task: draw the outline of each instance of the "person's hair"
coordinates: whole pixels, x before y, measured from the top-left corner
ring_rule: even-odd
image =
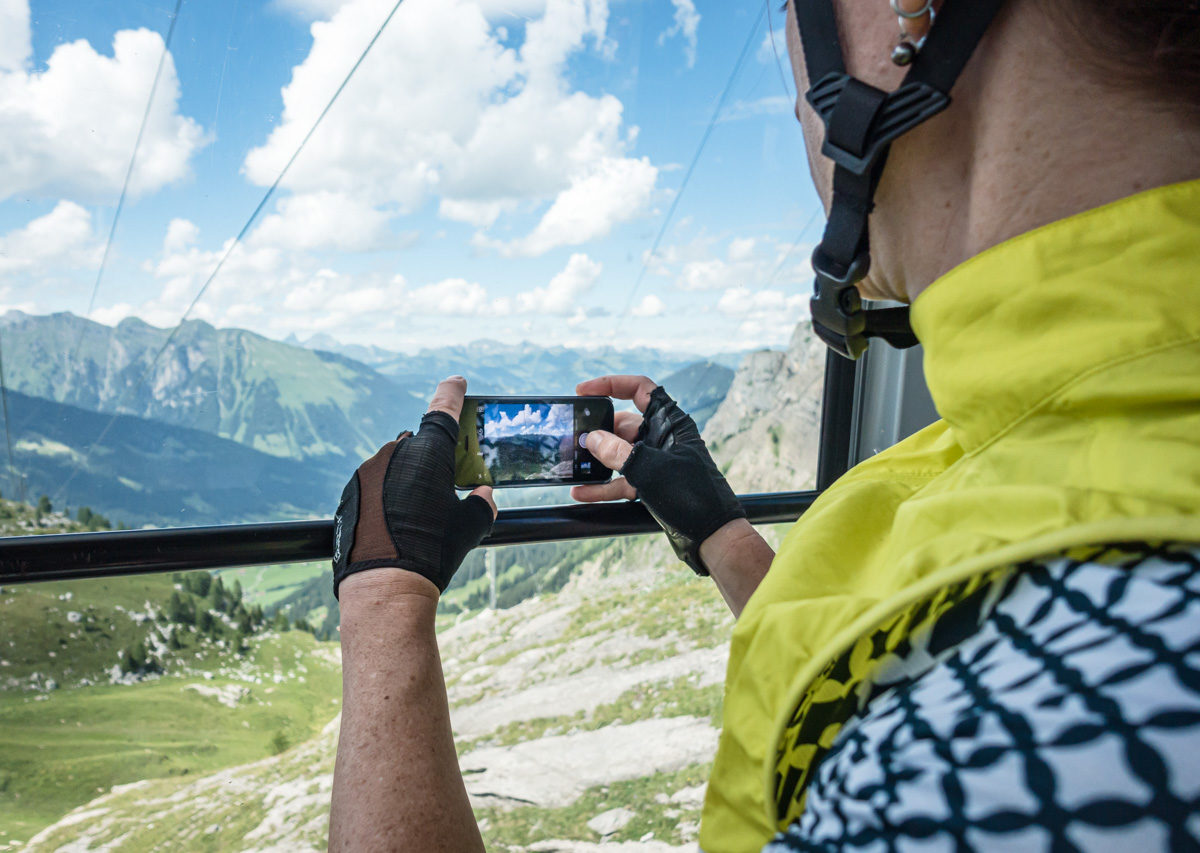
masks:
[[[1147,96],[1173,106],[1183,107],[1200,117],[1200,0],[1048,0],[1042,4],[1062,22],[1081,47],[1082,59],[1114,82],[1126,82],[1137,87]]]

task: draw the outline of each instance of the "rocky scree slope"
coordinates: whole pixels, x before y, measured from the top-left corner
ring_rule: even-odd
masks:
[[[693,849],[706,778],[719,732],[722,683],[732,619],[712,585],[678,565],[660,536],[614,542],[582,566],[561,592],[532,598],[510,609],[439,618],[439,634],[461,766],[489,851],[619,851],[655,853]],[[337,725],[331,724],[316,738],[276,756],[193,779],[156,779],[114,789],[83,805],[30,841],[26,850],[78,849],[175,850],[324,850]]]

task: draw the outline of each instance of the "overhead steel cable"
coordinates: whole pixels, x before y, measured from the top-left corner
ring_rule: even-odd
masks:
[[[237,234],[184,312],[177,324],[171,331],[132,387],[141,386],[173,341],[191,313],[274,194],[286,175],[384,31],[405,0],[397,0],[393,6],[295,150]],[[55,501],[70,484],[79,472],[82,461],[86,460],[111,429],[120,413],[115,411],[107,424],[73,468],[70,475],[54,493]]]
[[[124,179],[123,184],[103,252],[84,318],[86,320],[92,313],[126,199],[140,148],[148,122],[155,97],[170,48],[182,6],[184,0],[177,0],[174,9],[167,32],[164,38],[163,49],[161,53]],[[81,329],[76,345],[72,352],[68,367],[68,372],[78,356],[86,330],[85,324]]]
[[[771,4],[772,0],[764,0],[768,22],[769,38],[774,56],[776,66],[778,70],[782,89],[787,97],[794,102],[796,97],[788,85],[776,39],[771,10]],[[786,5],[783,10],[786,19]]]
[[[732,91],[734,83],[743,66],[766,13],[765,5],[752,26],[706,128],[699,142],[679,188],[665,216],[649,252],[645,257],[633,287],[630,292],[625,305],[617,319],[626,317],[648,270],[651,261],[657,252],[684,193],[695,171],[696,167]]]
[[[824,212],[819,202],[809,219],[797,235],[795,239],[789,246],[770,274],[757,288],[765,289],[770,286],[776,279],[801,243],[805,235],[816,221],[819,215]]]

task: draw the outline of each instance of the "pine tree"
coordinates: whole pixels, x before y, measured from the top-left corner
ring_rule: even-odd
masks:
[[[188,587],[189,591],[202,598],[208,596],[213,577],[210,573],[204,571],[200,572],[192,572],[188,576],[192,584]]]
[[[173,623],[179,623],[185,621],[186,609],[183,599],[177,591],[173,591],[168,601],[166,609],[166,614],[169,621]]]
[[[212,607],[219,612],[227,612],[228,597],[221,578],[217,576],[211,586],[209,592],[209,597],[212,602]]]

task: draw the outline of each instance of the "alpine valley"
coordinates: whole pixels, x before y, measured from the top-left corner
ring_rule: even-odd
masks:
[[[569,393],[582,377],[629,372],[654,376],[695,416],[716,459],[738,492],[812,486],[823,359],[811,335],[799,329],[787,350],[707,358],[654,350],[580,350],[482,342],[404,355],[320,338],[282,342],[194,321],[166,331],[131,318],[111,328],[66,314],[38,317],[11,312],[0,319],[15,470],[0,502],[0,535],[75,532],[125,525],[169,525],[328,516],[341,485],[362,457],[418,419],[438,378],[464,374],[476,393]],[[0,850],[323,851],[340,702],[338,616],[325,563],[4,587],[0,602]],[[679,565],[662,535],[502,548],[470,555],[439,605],[438,631],[461,766],[489,851],[664,853],[694,849],[704,786],[721,724],[721,686],[733,622],[713,585]],[[527,489],[503,497],[533,503],[563,500],[562,491]],[[773,543],[785,530],[763,528]]]

